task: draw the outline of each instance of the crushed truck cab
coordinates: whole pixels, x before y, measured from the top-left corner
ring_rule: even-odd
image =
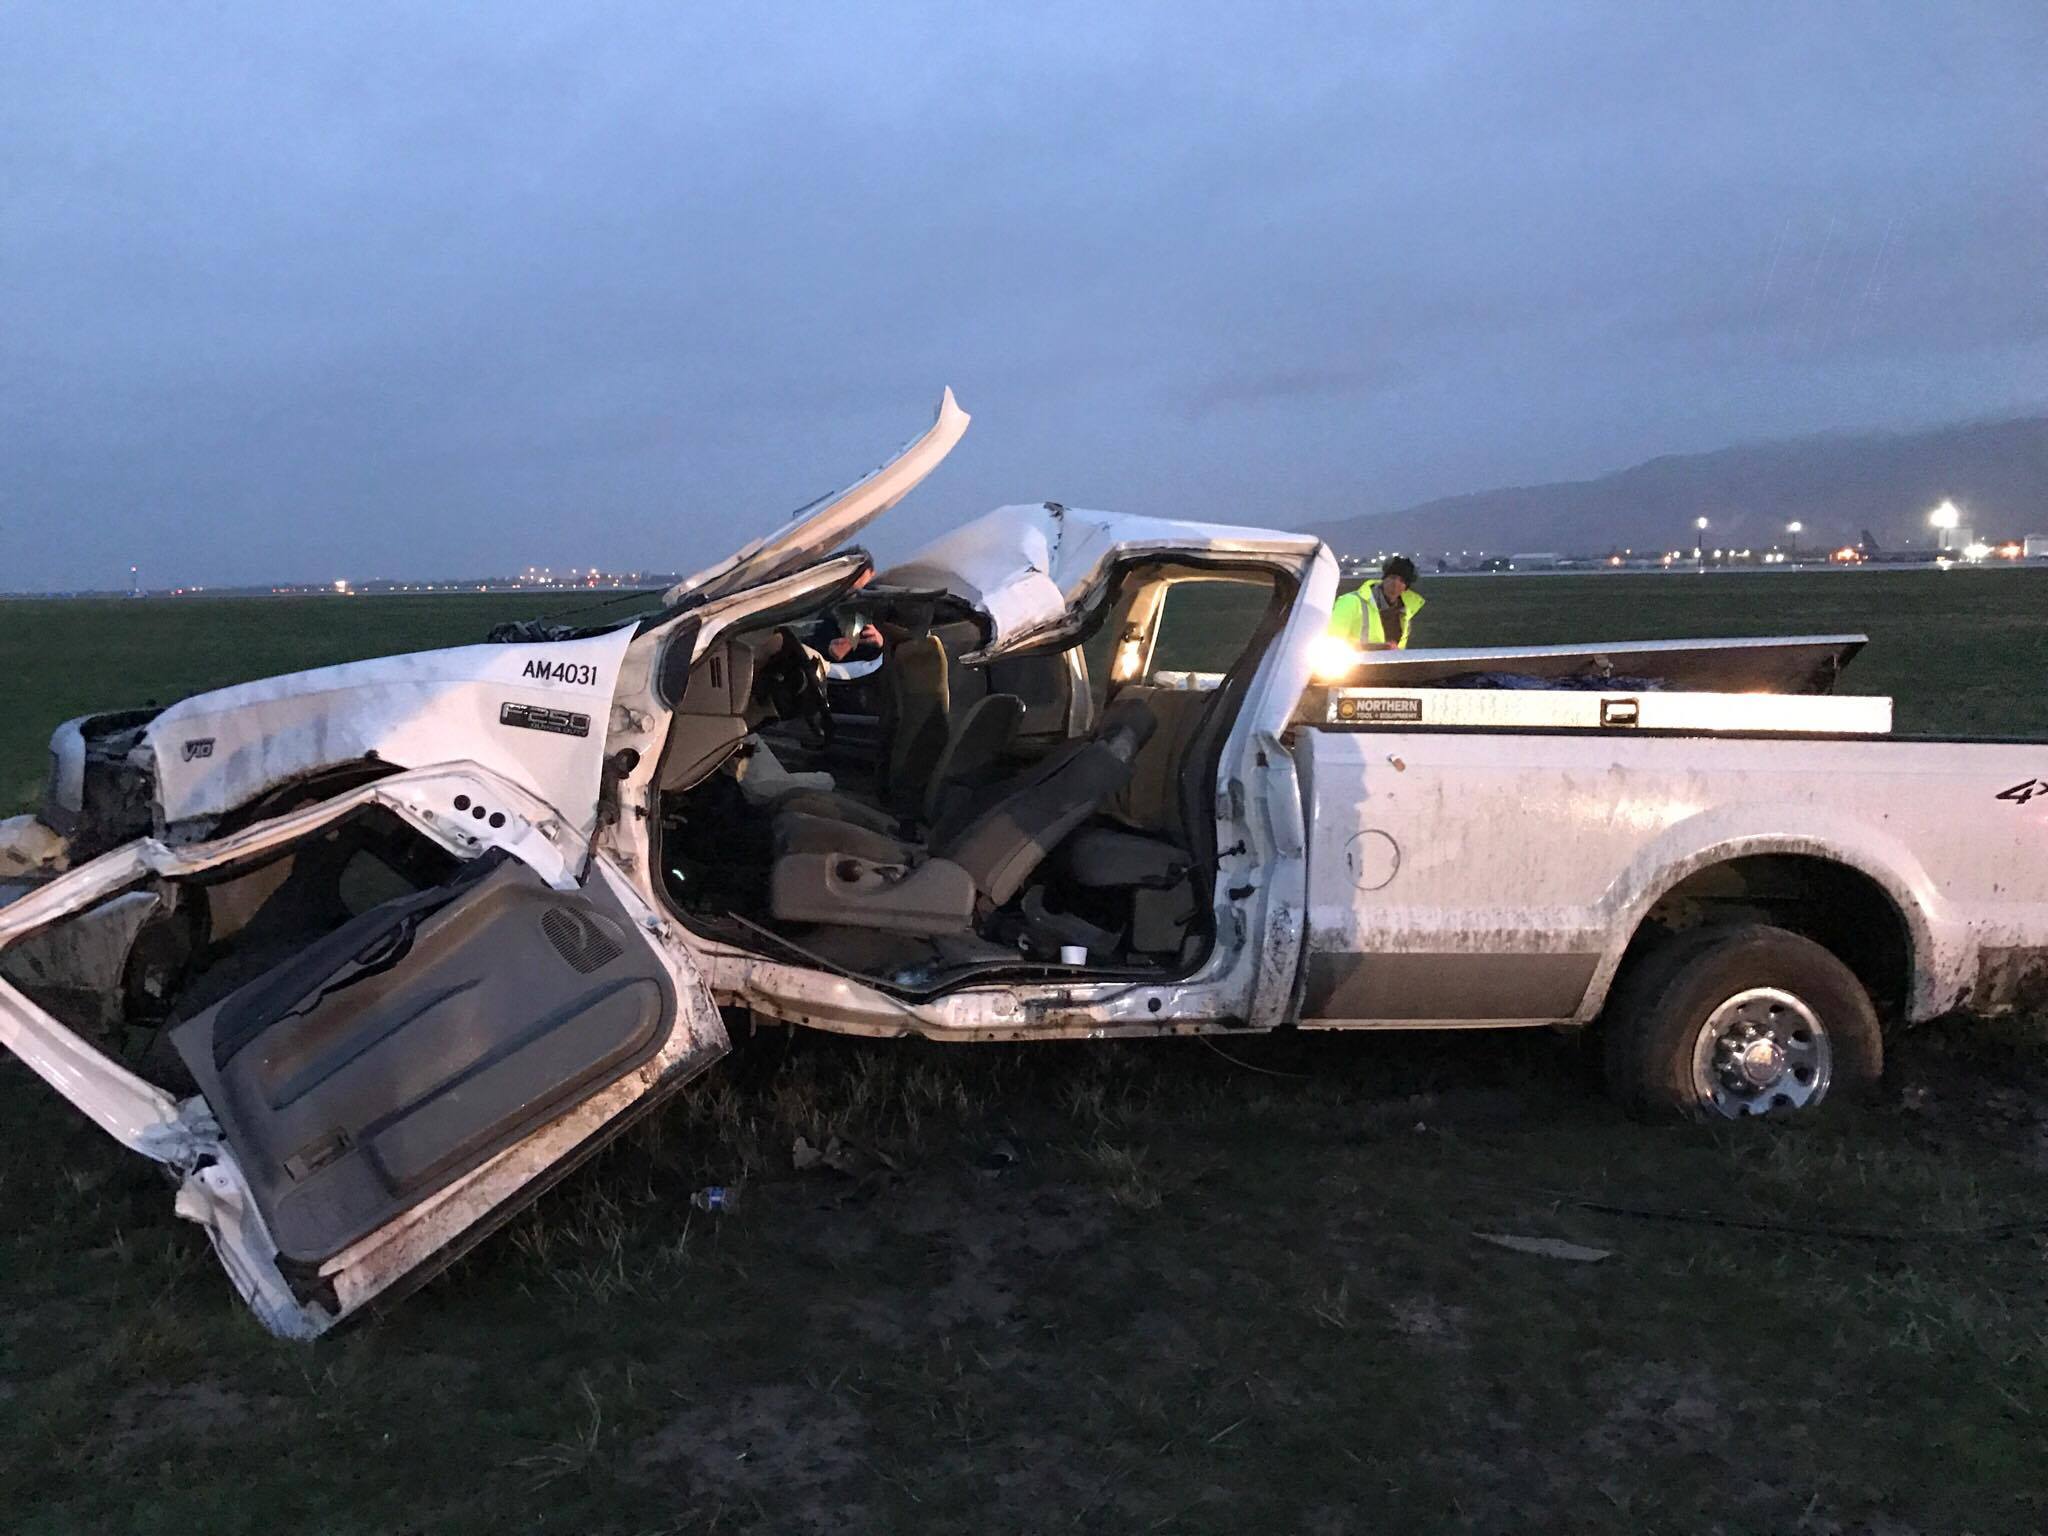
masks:
[[[1337,1028],[1596,1026],[1616,1094],[1644,1108],[1727,1118],[1807,1112],[1875,1081],[1886,1022],[2011,1006],[2048,976],[2047,790],[2041,744],[1890,739],[1889,701],[1834,692],[1859,636],[1365,654],[1329,641],[1337,563],[1313,537],[1028,503],[995,510],[880,571],[854,541],[953,449],[968,422],[948,393],[930,428],[874,472],[614,623],[587,631],[518,624],[483,644],[320,669],[60,725],[43,808],[0,832],[0,1041],[123,1146],[171,1170],[177,1212],[205,1228],[238,1291],[273,1332],[308,1338],[421,1282],[722,1056],[734,1013],[844,1033],[980,1041]],[[880,656],[835,662],[831,638],[877,634]],[[147,1041],[134,1068],[108,1047]]]

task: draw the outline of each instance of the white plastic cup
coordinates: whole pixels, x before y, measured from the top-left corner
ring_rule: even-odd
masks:
[[[1083,945],[1070,945],[1061,945],[1059,955],[1061,963],[1072,966],[1086,965],[1088,961],[1088,949]]]

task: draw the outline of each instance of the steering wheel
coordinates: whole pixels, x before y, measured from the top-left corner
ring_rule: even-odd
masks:
[[[823,664],[789,626],[777,630],[775,651],[760,666],[754,691],[756,700],[770,706],[780,719],[800,722],[813,737],[813,746],[829,746],[833,736],[833,719],[825,687]]]

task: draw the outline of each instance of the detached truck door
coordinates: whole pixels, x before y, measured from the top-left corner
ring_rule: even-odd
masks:
[[[602,855],[580,875],[536,835],[459,861],[438,882],[370,901],[316,938],[249,950],[269,962],[172,1026],[171,1040],[200,1091],[180,1104],[91,1047],[14,986],[0,980],[0,1041],[130,1148],[166,1164],[180,1179],[177,1212],[205,1227],[238,1290],[272,1332],[305,1338],[430,1276],[495,1229],[628,1123],[722,1056],[729,1045],[719,1013],[689,953]],[[256,833],[177,851],[146,842],[109,854],[0,915],[0,945],[14,914],[57,921],[110,886],[165,893],[165,876],[196,900],[211,877],[247,869]],[[307,829],[260,850],[259,859],[313,857],[352,812],[396,811],[424,836],[459,837],[435,811],[453,785],[519,810],[517,790],[479,774],[426,772],[390,778],[299,824]]]

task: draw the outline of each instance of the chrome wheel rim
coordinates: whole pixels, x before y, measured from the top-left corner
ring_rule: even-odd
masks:
[[[1831,1076],[1832,1048],[1826,1031],[1812,1007],[1795,995],[1775,988],[1751,988],[1731,996],[1712,1011],[1697,1034],[1692,1063],[1693,1087],[1701,1107],[1727,1119],[1790,1113],[1817,1103],[1825,1097]]]

